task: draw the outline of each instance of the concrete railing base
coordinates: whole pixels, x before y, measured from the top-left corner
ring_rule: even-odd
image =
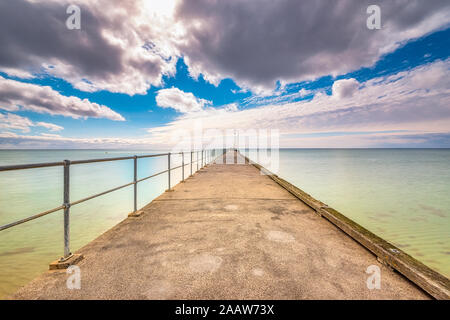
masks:
[[[128,217],[138,217],[142,215],[143,214],[143,210],[139,210],[135,212],[131,212],[129,215],[128,213]]]
[[[49,268],[49,270],[56,270],[67,269],[69,266],[74,265],[81,261],[84,257],[82,254],[73,254],[67,259],[63,261],[59,260],[53,261],[55,262],[50,263]]]

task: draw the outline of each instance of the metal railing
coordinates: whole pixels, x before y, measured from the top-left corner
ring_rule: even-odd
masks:
[[[182,168],[182,180],[184,183],[185,177],[185,166],[190,164],[190,176],[193,172],[192,164],[197,162],[197,171],[199,168],[199,161],[201,161],[200,168],[211,162],[215,159],[216,153],[215,149],[201,150],[186,152],[166,153],[147,155],[97,159],[72,161],[66,160],[59,162],[54,162],[20,165],[0,166],[0,172],[30,169],[63,166],[63,204],[57,207],[5,225],[0,226],[0,231],[34,220],[60,210],[64,210],[64,256],[59,260],[64,261],[71,257],[70,246],[70,207],[84,202],[133,185],[134,199],[134,212],[137,212],[137,187],[138,183],[168,172],[168,190],[171,190],[171,171]],[[74,165],[104,162],[119,161],[124,160],[133,160],[134,168],[134,178],[132,182],[74,201],[70,203],[70,168]],[[138,174],[138,159],[160,157],[167,156],[168,162],[167,170],[162,171],[137,180]],[[174,155],[181,155],[182,159],[182,165],[171,168],[171,157]],[[190,153],[190,162],[185,164],[184,158],[187,153]],[[196,161],[192,160],[194,152],[196,155]]]

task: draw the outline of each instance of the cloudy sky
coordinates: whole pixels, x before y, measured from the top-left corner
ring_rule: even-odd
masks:
[[[166,148],[193,134],[195,130],[280,130],[280,147],[450,147],[450,0],[302,0],[91,0],[62,1],[58,0],[0,0],[0,148]],[[375,4],[381,8],[381,30],[367,28],[368,6]],[[73,3],[81,9],[80,30],[67,28],[68,8]]]

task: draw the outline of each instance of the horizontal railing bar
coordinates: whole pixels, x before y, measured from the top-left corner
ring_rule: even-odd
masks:
[[[71,203],[70,202],[70,206],[76,205],[81,203],[95,198],[109,193],[115,191],[129,186],[134,184],[134,182],[131,182],[126,184],[109,190],[96,194],[92,196],[75,201]]]
[[[94,159],[82,160],[75,160],[70,162],[71,165],[81,164],[94,163],[103,162],[114,161],[129,160],[134,159],[134,156],[129,156],[125,157],[109,158]]]
[[[182,165],[175,167],[171,167],[171,170],[174,170],[182,167]]]
[[[136,183],[138,183],[146,180],[159,175],[165,173],[166,173],[170,170],[166,170],[161,172],[160,172],[144,178],[137,180]]]
[[[9,228],[38,218],[65,208],[63,204],[62,206],[37,214],[28,218],[23,219],[0,227],[0,231],[4,230]],[[131,182],[124,185],[114,188],[108,190],[76,201],[70,203],[70,206],[73,206],[95,198],[124,188],[130,186],[134,184],[134,182]],[[146,177],[136,181],[136,183],[146,180],[164,173],[169,172],[166,170],[156,174]],[[171,168],[174,169],[176,168]]]
[[[3,171],[21,170],[25,169],[40,168],[46,167],[63,166],[64,162],[63,161],[59,162],[37,163],[33,164],[15,165],[7,166],[0,166],[0,172]],[[128,156],[126,157],[104,158],[95,159],[79,160],[74,160],[70,162],[71,165],[80,164],[94,163],[99,162],[118,161],[123,160],[129,160],[134,159],[134,156]],[[162,153],[164,154],[159,154],[145,155],[137,156],[137,158],[147,158],[154,157],[167,156],[169,153]]]
[[[44,163],[30,164],[18,165],[4,166],[0,166],[0,171],[6,171],[19,170],[37,168],[50,167],[59,166],[63,166],[64,164],[64,162],[62,161],[60,162],[54,162]]]
[[[0,231],[7,229],[12,227],[38,218],[65,208],[65,207],[66,206],[62,205],[58,207],[32,216],[24,219],[19,220],[15,222],[0,226]]]
[[[162,153],[164,154],[159,154],[147,155],[137,156],[138,159],[143,158],[157,157],[162,156],[166,156],[169,154],[167,153]]]

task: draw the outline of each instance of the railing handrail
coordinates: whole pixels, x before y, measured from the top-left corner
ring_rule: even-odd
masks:
[[[22,219],[0,226],[0,231],[31,221],[60,210],[64,210],[64,255],[61,260],[68,259],[71,255],[69,248],[69,219],[70,207],[124,188],[134,185],[134,212],[137,212],[137,185],[138,183],[168,172],[168,190],[172,189],[170,179],[171,171],[182,167],[182,181],[184,181],[184,168],[187,164],[191,166],[191,176],[192,174],[192,164],[196,162],[198,171],[198,162],[201,161],[200,168],[213,160],[211,152],[217,149],[200,149],[202,150],[180,151],[182,152],[139,155],[109,158],[102,158],[83,160],[73,160],[75,161],[66,160],[58,162],[48,162],[31,164],[0,166],[0,172],[39,168],[62,166],[64,169],[63,175],[64,179],[64,203],[60,206],[34,215],[26,218]],[[74,165],[114,161],[121,161],[123,160],[134,160],[134,178],[132,182],[71,202],[70,201],[70,166]],[[168,156],[168,168],[165,170],[137,180],[137,160],[142,158],[161,157]],[[182,155],[182,165],[171,167],[171,155]],[[190,162],[186,163],[184,161],[185,154],[191,154]],[[194,161],[192,155],[196,153],[196,160]],[[201,159],[199,154],[201,152]]]
[[[115,161],[128,160],[134,159],[136,156],[138,159],[165,156],[167,156],[169,153],[161,153],[159,154],[152,154],[131,156],[108,158],[100,158],[80,160],[75,160],[71,161],[71,165],[82,164],[86,164],[90,163],[103,162]],[[64,166],[64,161],[59,161],[57,162],[48,162],[28,164],[0,166],[0,172],[5,171],[21,170],[28,169],[48,167]],[[169,154],[173,154],[171,155],[193,152],[199,152],[202,150],[194,150],[190,151],[183,151]],[[212,148],[207,150],[213,150]]]

